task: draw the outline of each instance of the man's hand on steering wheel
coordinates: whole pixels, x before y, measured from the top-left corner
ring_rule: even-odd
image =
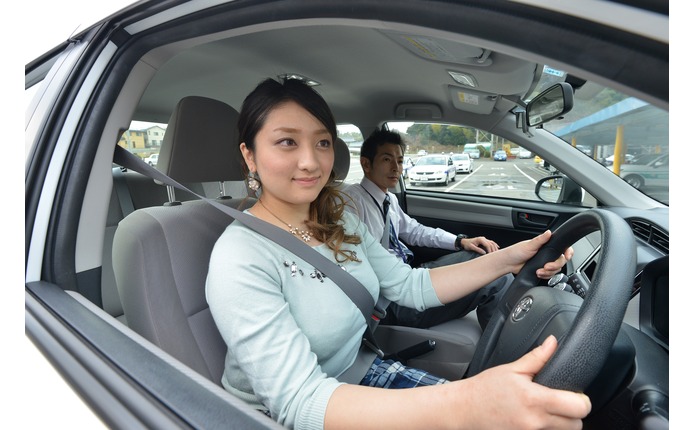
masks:
[[[520,242],[509,248],[517,248],[512,256],[519,258],[519,262],[511,273],[517,274],[526,263],[530,259],[549,241],[552,235],[550,231],[546,231],[532,239]],[[536,276],[540,279],[549,279],[563,268],[566,263],[570,260],[574,253],[573,247],[568,247],[556,260],[545,263],[543,267],[536,269]]]

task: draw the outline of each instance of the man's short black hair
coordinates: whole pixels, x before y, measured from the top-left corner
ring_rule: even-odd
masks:
[[[406,146],[402,139],[401,135],[397,132],[381,129],[376,129],[363,143],[361,148],[360,155],[362,157],[366,157],[372,164],[377,153],[378,147],[388,144],[396,144],[400,146],[403,154],[405,154]]]

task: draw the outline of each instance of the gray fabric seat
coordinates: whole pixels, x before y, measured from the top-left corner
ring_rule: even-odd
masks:
[[[350,167],[350,153],[347,144],[339,137],[334,144],[334,170],[336,177],[336,181],[341,181],[345,180],[349,171]]]
[[[170,201],[162,206],[137,209],[120,221],[115,233],[113,243],[113,265],[116,282],[128,326],[202,375],[220,385],[226,347],[214,323],[205,298],[205,283],[210,255],[217,238],[232,221],[231,217],[203,200],[178,202],[174,198],[175,194],[170,193]],[[241,160],[236,124],[238,112],[222,102],[202,97],[192,96],[180,100],[171,116],[160,152],[158,169],[180,183],[242,181]],[[254,197],[236,199],[221,196],[217,201],[240,210],[253,204]]]

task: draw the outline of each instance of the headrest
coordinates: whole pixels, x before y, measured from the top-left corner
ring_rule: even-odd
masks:
[[[200,96],[188,96],[178,102],[169,120],[163,140],[156,168],[179,182],[186,183],[233,181],[243,180],[242,165],[237,126],[239,113],[232,107],[220,101]]]
[[[350,153],[347,145],[341,138],[337,138],[334,145],[334,165],[333,169],[336,175],[336,180],[343,180],[346,178],[350,168]]]

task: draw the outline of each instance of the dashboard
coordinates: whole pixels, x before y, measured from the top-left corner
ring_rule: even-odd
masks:
[[[663,223],[663,216],[669,212],[657,211],[650,213],[653,217],[645,218],[643,213],[638,216],[617,210],[627,221],[635,236],[637,248],[637,263],[631,295],[631,300],[635,315],[630,321],[630,315],[626,315],[626,321],[647,335],[660,345],[668,350],[669,326],[669,283],[668,232]],[[601,234],[597,231],[586,236],[573,244],[574,256],[568,264],[568,273],[565,277],[549,281],[549,286],[560,288],[552,283],[564,282],[571,286],[573,291],[579,295],[582,288],[589,288],[597,267],[601,250]]]

